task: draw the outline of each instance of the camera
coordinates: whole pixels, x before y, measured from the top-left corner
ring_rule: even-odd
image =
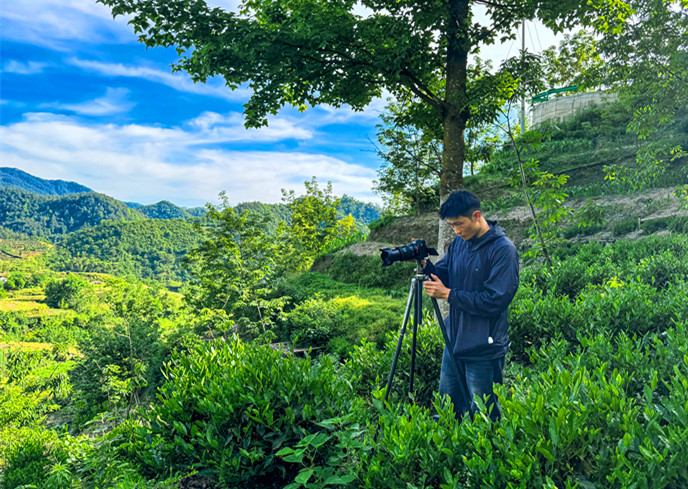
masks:
[[[427,246],[424,240],[417,239],[406,245],[393,248],[380,249],[381,253],[382,265],[384,267],[388,266],[397,261],[403,261],[415,259],[419,261],[425,259],[428,255],[437,256],[438,254],[435,249]]]

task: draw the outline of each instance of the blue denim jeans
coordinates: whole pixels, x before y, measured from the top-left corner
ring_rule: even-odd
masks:
[[[493,383],[503,383],[504,357],[490,360],[465,361],[459,360],[456,365],[445,346],[441,369],[439,391],[440,395],[448,394],[453,403],[456,417],[460,420],[464,414],[468,412],[472,418],[477,409],[477,405],[474,400],[474,396],[490,396],[485,402],[490,414],[490,418],[495,421],[501,418],[501,410],[493,390]]]

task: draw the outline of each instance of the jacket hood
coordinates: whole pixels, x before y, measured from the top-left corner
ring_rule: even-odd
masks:
[[[500,226],[498,224],[496,220],[487,220],[488,225],[489,223],[490,229],[486,233],[481,236],[477,238],[473,238],[465,242],[469,248],[475,250],[496,239],[503,236],[506,236],[504,229]]]

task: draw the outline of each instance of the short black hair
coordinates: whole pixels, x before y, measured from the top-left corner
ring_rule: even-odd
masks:
[[[462,216],[470,218],[475,210],[480,210],[481,206],[479,198],[471,192],[464,190],[452,192],[447,199],[442,205],[439,212],[440,218],[444,219]]]

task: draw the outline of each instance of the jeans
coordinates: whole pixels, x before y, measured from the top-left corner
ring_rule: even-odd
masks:
[[[490,396],[485,402],[490,418],[494,421],[501,419],[501,410],[493,390],[493,383],[503,383],[502,373],[504,365],[504,357],[490,360],[464,361],[459,359],[456,364],[445,346],[441,369],[439,391],[440,395],[448,394],[453,403],[456,417],[460,420],[464,414],[468,412],[472,418],[478,408],[474,400],[475,396]]]

